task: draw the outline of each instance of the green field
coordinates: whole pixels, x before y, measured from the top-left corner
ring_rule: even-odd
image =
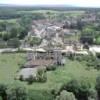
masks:
[[[76,61],[71,61],[67,59],[66,61],[66,65],[64,67],[60,67],[56,70],[55,71],[51,71],[47,72],[47,75],[48,79],[46,83],[33,83],[33,84],[29,86],[27,85],[29,88],[40,89],[50,89],[60,85],[63,83],[68,82],[70,79],[75,77],[76,78],[82,79],[80,78],[84,78],[83,77],[88,79],[86,80],[94,84],[96,76],[100,72],[94,69],[86,70],[86,67],[84,63],[82,64]],[[3,82],[10,83],[14,82],[14,77],[16,73],[17,69],[18,71],[20,66],[19,65],[19,64],[25,61],[25,54],[19,53],[15,53],[17,54],[0,54],[0,82]]]
[[[62,84],[66,83],[72,79],[73,78],[74,78],[81,79],[79,80],[86,78],[84,79],[88,82],[90,82],[90,83],[94,88],[95,81],[97,76],[100,72],[94,69],[86,70],[86,65],[84,63],[82,64],[76,61],[72,61],[67,59],[66,61],[66,65],[62,67],[57,68],[55,71],[51,71],[47,72],[47,78],[48,78],[46,83],[34,83],[31,85],[27,85],[27,83],[25,82],[21,82],[17,80],[14,80],[14,78],[16,74],[16,72],[19,68],[20,67],[19,64],[25,61],[25,56],[27,56],[23,53],[19,53],[13,54],[8,53],[10,54],[0,54],[0,82],[3,83],[10,84],[14,82],[18,82],[24,85],[31,91],[32,91],[33,95],[37,95],[38,99],[34,99],[37,100],[42,98],[43,100],[47,100],[48,99],[43,99],[42,97],[42,94],[45,94],[45,92],[45,90],[47,94],[45,95],[49,95],[50,96],[49,92],[48,94],[47,91],[51,91],[52,89],[56,89],[60,87]],[[41,97],[38,97],[38,95],[41,96]],[[40,94],[39,92],[40,90]]]
[[[5,19],[7,20],[3,19],[0,19],[0,22],[7,22],[12,23],[16,23],[18,19]]]

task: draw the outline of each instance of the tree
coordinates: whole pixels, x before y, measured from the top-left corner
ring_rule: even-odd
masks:
[[[14,48],[18,48],[20,46],[20,42],[18,38],[14,38],[7,41],[7,43],[8,47]]]
[[[89,93],[88,100],[98,100],[97,97],[98,99],[97,93],[98,92],[94,89],[90,89]]]
[[[24,39],[27,34],[28,34],[28,30],[21,26],[20,26],[18,34],[18,38],[20,39]]]
[[[11,28],[9,32],[10,36],[10,38],[16,38],[19,30],[17,26],[16,28],[15,26]]]
[[[94,42],[95,35],[94,37],[94,35],[95,31],[93,29],[89,28],[84,28],[82,31],[81,38],[80,36],[80,41],[83,43],[93,44]]]
[[[78,80],[74,79],[69,82],[65,85],[62,87],[69,92],[73,92],[78,100],[88,100],[89,88],[90,90],[91,86],[88,82],[86,82],[84,78],[82,80]]]
[[[2,39],[5,41],[9,40],[10,36],[11,35],[7,32],[6,31],[2,32]]]
[[[40,45],[41,41],[41,39],[37,37],[31,37],[29,40],[30,45],[32,46],[36,45]]]
[[[80,20],[82,19],[78,19],[77,22],[77,29],[82,30],[82,29],[84,25],[84,23]]]
[[[7,100],[27,100],[28,96],[27,98],[27,91],[25,87],[19,84],[11,84],[13,85],[9,86],[6,92],[7,92]]]
[[[55,100],[76,100],[74,94],[72,92],[68,92],[65,90],[64,90],[59,94],[61,95],[57,96]]]
[[[0,95],[2,99],[3,100],[7,100],[7,96],[6,92],[7,86],[3,84],[0,84]]]

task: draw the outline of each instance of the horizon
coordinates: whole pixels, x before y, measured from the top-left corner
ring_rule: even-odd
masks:
[[[0,4],[5,5],[6,4],[11,5],[26,6],[62,6],[60,5],[64,6],[62,5],[67,6],[82,7],[91,7],[100,8],[100,1],[98,0],[85,0],[87,1],[79,0],[69,0],[71,1],[62,0],[56,1],[58,0],[0,0]]]

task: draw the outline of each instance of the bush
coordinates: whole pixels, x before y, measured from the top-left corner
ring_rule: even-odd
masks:
[[[0,84],[0,95],[2,99],[3,100],[7,100],[7,93],[6,95],[7,86],[3,84]]]
[[[27,98],[27,91],[25,87],[19,84],[11,84],[13,85],[9,86],[6,92],[7,92],[7,100],[27,100],[28,96]]]
[[[76,60],[80,62],[89,60],[87,59],[87,55],[76,55],[75,57],[75,61]]]
[[[68,57],[70,60],[74,60],[75,54],[70,52],[69,53]]]
[[[100,98],[100,75],[99,75],[96,80],[96,91],[97,89],[99,100]]]
[[[39,82],[46,82],[47,78],[46,69],[44,68],[39,68],[37,71],[36,80]]]
[[[18,38],[14,38],[7,41],[7,46],[13,48],[18,48],[20,46],[20,42]]]
[[[100,92],[100,75],[99,75],[96,80],[96,90]]]
[[[31,74],[27,80],[28,84],[32,84],[34,80],[36,80]]]
[[[61,95],[57,96],[55,100],[76,100],[74,95],[72,94],[74,93],[68,92],[65,90],[64,90],[59,94]]]
[[[22,74],[19,78],[20,81],[23,81],[24,79]]]
[[[91,86],[88,82],[83,81],[85,80],[79,80],[81,81],[74,79],[72,80],[63,86],[63,89],[67,90],[69,92],[73,92],[78,100],[88,100],[89,88],[90,90]]]
[[[45,68],[49,71],[51,71],[56,70],[57,66],[55,65],[50,65],[52,66],[48,66]]]
[[[36,45],[40,45],[40,44],[42,40],[40,38],[36,37],[31,37],[29,40],[29,44],[32,46]]]
[[[54,96],[51,94],[49,90],[47,90],[41,89],[43,90],[39,89],[39,90],[30,89],[28,92],[29,100],[54,100]]]
[[[5,41],[1,40],[0,41],[0,48],[7,48],[7,45]]]
[[[96,38],[95,44],[100,45],[100,36]]]
[[[90,89],[89,94],[88,100],[97,100],[97,91],[94,89]]]

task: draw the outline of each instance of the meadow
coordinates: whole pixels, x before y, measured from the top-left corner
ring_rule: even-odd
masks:
[[[94,87],[94,86],[96,79],[97,76],[100,72],[95,69],[93,69],[87,70],[87,66],[83,63],[83,64],[77,61],[72,61],[68,59],[66,59],[66,65],[64,66],[60,66],[54,71],[48,71],[47,74],[47,82],[45,83],[35,83],[35,82],[31,85],[29,85],[25,82],[21,82],[17,80],[14,80],[15,75],[16,77],[17,72],[19,69],[21,63],[25,62],[25,58],[26,54],[22,53],[12,53],[14,54],[8,53],[10,54],[4,53],[6,54],[0,54],[0,83],[3,83],[10,84],[14,82],[18,82],[24,85],[29,89],[34,90],[50,90],[58,88],[65,83],[66,83],[72,79],[75,78],[82,80],[80,79],[84,79],[88,82]]]

